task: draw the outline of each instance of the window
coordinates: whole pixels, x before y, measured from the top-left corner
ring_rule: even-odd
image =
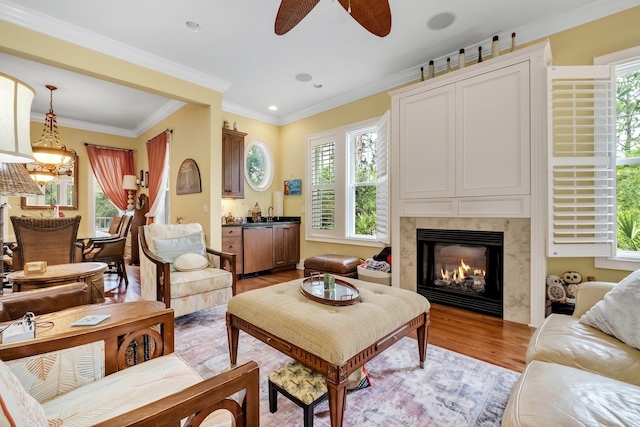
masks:
[[[120,216],[121,212],[110,202],[104,194],[94,175],[92,174],[93,179],[95,224],[95,230],[104,232],[108,231],[113,216]]]
[[[567,134],[583,154],[583,160],[573,158],[573,170],[571,179],[562,181],[563,176],[554,169],[550,186],[551,206],[557,207],[562,196],[560,188],[565,183],[565,202],[574,206],[573,213],[561,218],[555,215],[549,229],[556,233],[564,224],[567,243],[563,256],[595,256],[595,267],[629,270],[640,268],[640,202],[637,196],[640,186],[640,48],[635,48],[597,58],[595,67],[557,67],[571,70],[574,83],[590,78],[590,86],[574,87],[575,101],[571,107],[571,114],[575,123],[583,122],[582,130]],[[562,141],[556,136],[564,131],[557,118],[570,113],[554,111],[550,134],[556,139],[552,147],[551,164],[555,165]],[[587,142],[588,134],[592,137],[591,143]],[[592,161],[583,161],[590,156]],[[588,228],[592,228],[589,233],[584,232]]]
[[[271,153],[266,143],[261,140],[254,140],[245,148],[245,177],[247,182],[251,188],[257,191],[264,191],[270,187],[272,182],[274,173]]]
[[[307,211],[310,217],[306,224],[306,238],[310,240],[365,245],[388,243],[388,181],[387,177],[389,113],[387,112],[382,118],[365,121],[308,137]]]

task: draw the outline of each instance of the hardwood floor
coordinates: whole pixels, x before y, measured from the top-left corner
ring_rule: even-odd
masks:
[[[487,362],[519,372],[524,371],[526,348],[534,329],[524,325],[506,321],[496,318],[432,303],[430,314],[431,322],[429,329],[428,343]],[[139,267],[127,266],[130,286],[118,285],[116,274],[105,275],[105,295],[108,300],[120,302],[140,300],[140,282]],[[238,280],[237,286],[238,293],[273,285],[303,276],[303,270],[296,270]]]

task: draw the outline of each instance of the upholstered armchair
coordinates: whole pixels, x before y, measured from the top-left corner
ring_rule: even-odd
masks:
[[[155,300],[164,302],[167,307],[173,308],[176,317],[227,303],[236,292],[235,254],[217,251],[206,247],[201,225],[197,223],[172,225],[156,224],[147,225],[139,227],[141,296],[143,300]]]
[[[82,244],[77,241],[77,234],[81,216],[62,218],[44,218],[11,216],[11,220],[16,238],[17,246],[13,253],[13,270],[22,270],[25,262],[46,261],[48,265],[53,265],[82,262]]]

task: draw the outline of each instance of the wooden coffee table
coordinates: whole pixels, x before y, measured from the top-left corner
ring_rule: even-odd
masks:
[[[19,292],[25,290],[35,289],[77,282],[84,282],[88,283],[91,289],[91,303],[101,303],[105,301],[104,294],[104,273],[107,269],[107,264],[99,262],[83,262],[79,263],[62,264],[47,266],[46,272],[39,274],[32,273],[27,276],[23,270],[17,271],[10,274],[7,277],[12,286],[13,292]]]

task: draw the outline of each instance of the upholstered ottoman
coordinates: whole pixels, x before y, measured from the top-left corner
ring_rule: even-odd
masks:
[[[298,362],[293,361],[286,364],[272,372],[268,376],[269,409],[271,413],[277,412],[277,393],[279,392],[288,398],[303,409],[304,413],[304,427],[313,427],[314,407],[327,398],[327,391],[326,380],[324,376],[306,367]]]
[[[324,254],[307,258],[304,263],[304,275],[307,276],[318,273],[328,273],[346,277],[357,278],[357,267],[363,261],[357,257],[335,254]]]

